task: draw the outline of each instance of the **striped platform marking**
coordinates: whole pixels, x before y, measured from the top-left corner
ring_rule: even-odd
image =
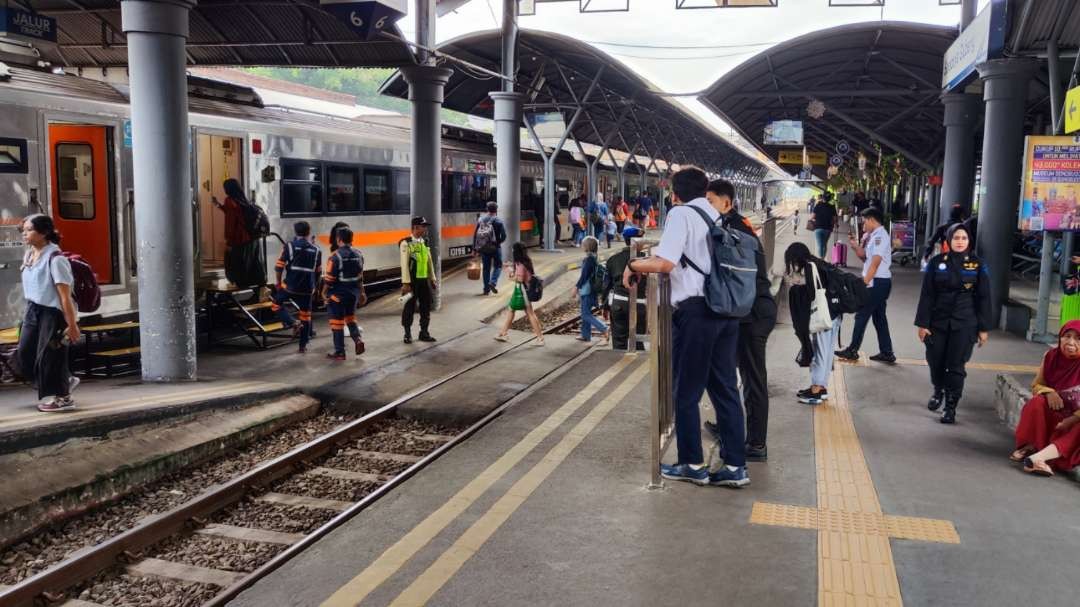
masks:
[[[1036,365],[1024,365],[1001,363],[968,362],[965,368],[970,369],[1006,372],[1029,373],[1036,373],[1040,367]],[[911,366],[927,366],[927,362],[922,359],[897,358],[896,364]]]
[[[900,607],[903,602],[889,538],[906,539],[956,544],[961,541],[951,521],[884,515],[853,421],[848,401],[844,366],[839,366],[834,373],[830,390],[831,400],[814,408],[814,431],[818,508],[758,503],[753,506],[750,523],[818,530],[818,605],[823,606],[841,606],[871,604]]]

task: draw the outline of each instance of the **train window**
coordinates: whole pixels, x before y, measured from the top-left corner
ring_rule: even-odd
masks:
[[[93,151],[92,145],[85,143],[61,143],[56,145],[56,165],[58,188],[57,194],[59,211],[61,218],[71,220],[89,220],[95,218]]]
[[[443,173],[442,196],[442,207],[443,211],[448,212],[462,209],[461,203],[463,191],[467,191],[467,186],[465,183],[467,176],[457,173]]]
[[[355,168],[332,166],[327,168],[327,213],[355,212],[360,210],[358,187],[359,170]]]
[[[390,212],[393,207],[393,194],[391,190],[391,176],[389,170],[379,170],[368,169],[364,170],[364,210],[368,212]]]
[[[410,190],[411,186],[410,181],[410,172],[397,170],[394,173],[394,192],[393,211],[398,212],[406,213],[410,212],[411,199]]]
[[[27,150],[27,144],[26,139],[0,138],[0,173],[28,173]]]
[[[290,161],[283,161],[281,167],[282,176],[281,189],[281,215],[314,214],[323,213],[323,190],[322,165],[316,162]]]

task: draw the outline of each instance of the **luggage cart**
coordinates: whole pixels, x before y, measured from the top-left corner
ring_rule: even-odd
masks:
[[[892,254],[893,262],[898,262],[901,266],[905,266],[916,261],[916,223],[912,221],[893,221],[890,227],[890,237],[892,244]]]

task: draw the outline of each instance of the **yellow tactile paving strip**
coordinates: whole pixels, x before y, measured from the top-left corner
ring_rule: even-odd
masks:
[[[828,510],[819,508],[758,502],[754,504],[750,522],[757,524],[819,530],[830,532],[882,535],[892,538],[955,544],[961,542],[952,522],[944,520]]]
[[[1006,372],[1018,372],[1037,373],[1039,366],[996,363],[967,362],[966,369],[984,370]],[[927,362],[922,359],[915,359],[897,358],[897,364],[915,366],[927,366]]]
[[[903,603],[889,538],[959,544],[961,539],[951,521],[913,517],[884,515],[854,425],[848,401],[844,367],[839,365],[833,375],[830,401],[814,408],[814,426],[818,504],[817,508],[755,502],[750,523],[818,530],[818,605],[823,606],[851,606],[872,605],[901,607]]]

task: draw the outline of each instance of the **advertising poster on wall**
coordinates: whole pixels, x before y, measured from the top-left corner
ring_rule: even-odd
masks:
[[[907,221],[893,221],[890,230],[893,250],[914,250],[915,242],[915,226],[913,222]]]
[[[1080,140],[1080,136],[1028,136],[1025,141],[1025,151],[1019,223],[1020,230],[1080,231]]]

